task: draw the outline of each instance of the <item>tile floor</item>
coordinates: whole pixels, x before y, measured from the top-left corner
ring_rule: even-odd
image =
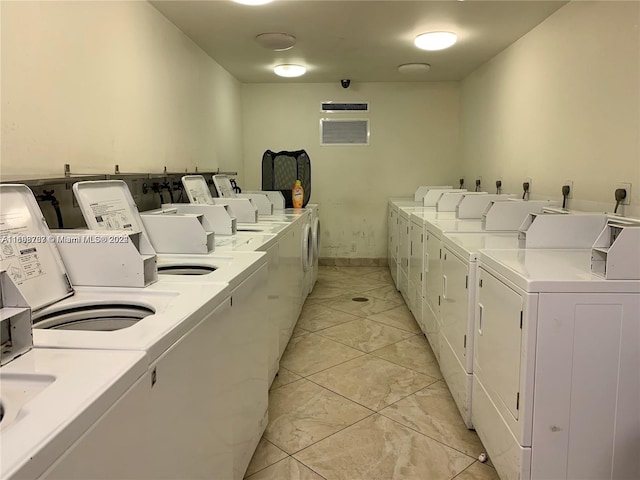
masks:
[[[269,400],[269,424],[248,468],[246,478],[252,480],[364,480],[419,479],[494,480],[498,478],[494,468],[475,460],[484,449],[475,432],[467,430],[445,385],[430,347],[394,286],[386,267],[320,267],[318,282],[306,302],[291,340],[280,363],[281,368],[271,388]],[[354,296],[366,298],[366,302],[353,301]]]

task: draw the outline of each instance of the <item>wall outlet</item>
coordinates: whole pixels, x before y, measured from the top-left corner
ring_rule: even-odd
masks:
[[[530,195],[532,191],[532,179],[529,177],[523,179],[523,184],[526,183],[528,183],[529,184],[528,195]],[[523,189],[524,191],[524,187],[522,187]]]
[[[357,246],[355,241],[354,240],[351,244],[351,252],[354,253],[357,251]]]
[[[626,197],[622,202],[621,200],[621,205],[630,205],[631,191],[632,183],[627,183],[621,182],[616,185],[615,189],[621,189],[621,188],[626,190]]]
[[[479,191],[483,190],[482,189],[482,177],[483,176],[479,175],[475,177],[474,185],[473,186],[474,190]]]
[[[574,191],[573,180],[565,180],[562,186],[568,185],[570,189],[569,193],[567,197],[568,199],[572,199]]]

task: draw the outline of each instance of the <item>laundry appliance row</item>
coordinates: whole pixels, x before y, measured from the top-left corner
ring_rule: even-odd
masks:
[[[226,205],[213,206],[205,212],[179,212],[165,205],[158,211],[139,213],[124,181],[76,182],[73,190],[89,230],[49,230],[31,190],[22,185],[0,185],[1,285],[13,294],[3,297],[28,312],[33,348],[2,365],[0,376],[2,478],[242,478],[267,422],[268,391],[308,290],[300,286],[309,275],[312,258],[304,258],[303,226],[310,228],[311,211],[281,212],[277,220],[253,223],[259,230],[238,233],[236,220]],[[11,328],[3,324],[3,354],[13,342]]]
[[[460,193],[457,201],[445,198],[455,193],[442,191],[436,204],[456,206],[454,214],[422,205],[411,199],[389,200],[389,268],[399,280],[397,285],[433,349],[444,378],[467,427],[476,429],[501,479],[594,478],[640,478],[640,408],[640,377],[636,376],[640,358],[640,222],[610,214],[568,211],[555,206],[555,202],[517,200],[509,197],[489,200],[490,194]],[[474,221],[459,216],[469,203],[484,203],[484,208],[473,207],[477,217]]]

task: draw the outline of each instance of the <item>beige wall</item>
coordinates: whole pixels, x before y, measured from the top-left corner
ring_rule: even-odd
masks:
[[[218,168],[242,172],[241,84],[207,55],[147,2],[69,2],[2,2],[1,98],[2,130],[1,168],[3,174],[17,173],[62,174],[64,163],[70,163],[72,171],[111,173],[116,163],[123,172],[161,171],[165,165],[169,171],[180,171],[198,166],[200,170]]]
[[[312,172],[312,189],[311,202],[320,204],[323,231],[321,257],[381,258],[386,256],[386,229],[387,199],[392,196],[411,196],[419,183],[455,181],[458,170],[458,87],[456,83],[388,84],[378,83],[352,84],[348,90],[343,89],[337,80],[334,84],[245,84],[243,88],[245,161],[246,187],[259,188],[261,184],[261,158],[265,150],[292,150],[305,148],[311,158]],[[370,144],[366,146],[319,146],[319,120],[324,116],[339,118],[370,118]],[[320,102],[331,101],[370,101],[370,114],[320,114]]]
[[[640,2],[579,2],[569,3],[506,50],[473,73],[461,83],[461,149],[463,173],[469,178],[482,174],[484,186],[493,185],[496,178],[502,176],[505,190],[521,192],[522,181],[527,177],[532,178],[532,197],[560,198],[561,187],[565,180],[574,181],[572,208],[613,210],[613,191],[618,182],[633,182],[630,206],[623,211],[627,215],[640,216],[640,53]]]

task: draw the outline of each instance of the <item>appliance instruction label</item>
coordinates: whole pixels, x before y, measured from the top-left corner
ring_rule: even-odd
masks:
[[[189,189],[190,194],[194,201],[193,203],[198,204],[208,204],[208,198],[205,193],[197,189]]]
[[[113,199],[90,204],[93,215],[97,223],[98,229],[103,230],[125,230],[134,231],[134,222],[130,215],[131,209],[125,201],[121,199]]]
[[[0,268],[6,270],[16,284],[20,285],[29,280],[42,276],[46,274],[40,254],[38,244],[43,244],[54,241],[52,237],[29,230],[28,218],[19,214],[0,215]]]

